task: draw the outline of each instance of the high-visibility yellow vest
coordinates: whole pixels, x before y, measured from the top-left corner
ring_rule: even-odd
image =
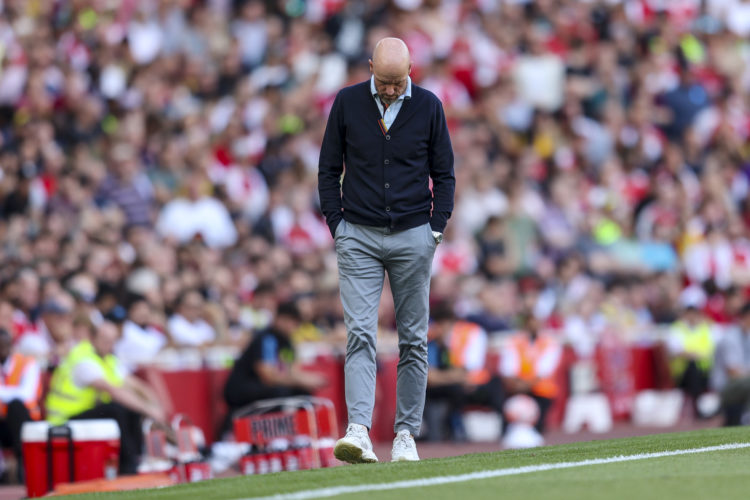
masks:
[[[683,321],[678,321],[672,326],[673,331],[677,334],[683,346],[685,352],[694,355],[698,358],[696,361],[698,368],[705,372],[709,371],[713,363],[715,344],[712,336],[710,325],[706,322],[702,322],[697,325],[692,327]],[[671,361],[670,365],[673,375],[678,375],[682,374],[687,366],[687,360],[680,358],[676,358]]]
[[[100,402],[107,403],[112,401],[109,394],[90,387],[78,387],[73,380],[73,371],[75,366],[81,362],[88,360],[94,361],[102,367],[105,379],[110,385],[118,387],[123,385],[124,381],[117,369],[118,363],[117,358],[110,354],[103,358],[98,355],[89,341],[82,341],[70,351],[68,355],[53,373],[50,383],[50,388],[45,403],[47,419],[52,425],[59,425],[66,422],[72,417],[93,408]]]

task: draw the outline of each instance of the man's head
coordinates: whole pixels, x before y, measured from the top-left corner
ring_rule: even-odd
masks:
[[[518,315],[517,322],[519,329],[534,339],[538,336],[542,326],[541,322],[532,311],[524,311]]]
[[[13,340],[11,335],[9,331],[4,328],[0,328],[0,363],[4,363],[11,353]]]
[[[115,323],[105,320],[96,328],[91,342],[97,354],[101,357],[103,357],[113,352],[114,346],[119,336],[119,330]]]
[[[447,301],[442,301],[431,308],[430,314],[432,321],[429,332],[430,339],[442,340],[445,339],[452,329],[456,321],[456,317],[451,303]]]
[[[38,305],[40,289],[40,281],[36,272],[30,268],[24,268],[19,273],[16,282],[16,294],[17,306],[26,312],[30,311]]]
[[[302,319],[301,315],[297,306],[293,301],[287,301],[278,305],[274,322],[274,328],[286,336],[291,336],[294,331],[300,326]]]
[[[408,48],[404,42],[397,38],[383,38],[376,44],[372,58],[369,62],[370,70],[374,76],[375,87],[381,101],[388,105],[396,101],[399,96],[405,92],[407,85],[407,79],[411,71],[412,64]]]
[[[681,318],[687,323],[692,325],[700,323],[704,318],[702,310],[705,306],[707,298],[705,292],[701,287],[693,285],[683,290],[680,295],[679,299],[681,310]]]
[[[130,182],[138,171],[137,154],[134,148],[128,143],[122,142],[115,145],[111,150],[110,155],[113,167],[113,170],[121,181]]]
[[[194,289],[189,289],[181,293],[177,299],[177,312],[190,322],[194,322],[200,319],[203,313],[204,303],[203,297],[199,291]]]
[[[684,308],[681,312],[681,316],[684,321],[691,325],[699,324],[703,318],[703,312],[695,306],[691,305]]]
[[[65,293],[61,293],[53,299],[45,301],[41,306],[40,311],[42,319],[52,338],[57,342],[64,341],[70,337],[72,329],[72,316],[75,306],[75,302],[71,295]]]
[[[129,304],[127,308],[127,315],[128,319],[139,326],[144,327],[148,324],[151,316],[151,309],[149,304],[144,297],[133,294],[129,300]]]
[[[77,342],[77,341],[92,340],[96,332],[96,327],[87,313],[79,313],[73,318],[72,329],[72,339]]]

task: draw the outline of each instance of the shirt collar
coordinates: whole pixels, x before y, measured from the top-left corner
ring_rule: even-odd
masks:
[[[411,78],[407,75],[407,86],[405,92],[397,99],[410,99],[412,91],[412,83]],[[370,85],[371,92],[375,98],[377,96],[377,92],[374,81],[374,75],[371,76]]]

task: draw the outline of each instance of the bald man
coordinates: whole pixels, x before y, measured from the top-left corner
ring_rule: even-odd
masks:
[[[432,259],[453,208],[455,184],[452,148],[441,102],[430,92],[413,84],[409,76],[412,64],[408,48],[402,40],[386,37],[378,42],[369,63],[372,75],[369,80],[341,90],[333,103],[321,149],[319,164],[319,190],[322,210],[335,241],[341,294],[348,340],[345,367],[345,392],[348,411],[347,434],[335,444],[334,453],[338,459],[351,463],[377,462],[369,437],[375,396],[376,366],[376,337],[379,302],[386,272],[390,281],[395,307],[400,356],[397,379],[397,403],[392,461],[419,460],[413,437],[419,432],[423,412],[428,368],[427,358],[428,302]]]

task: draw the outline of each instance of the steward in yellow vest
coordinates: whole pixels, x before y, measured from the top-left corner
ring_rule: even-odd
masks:
[[[690,305],[683,309],[678,320],[671,325],[667,345],[670,356],[670,370],[677,386],[683,389],[687,396],[691,398],[695,414],[699,415],[697,404],[698,397],[708,390],[709,374],[713,365],[716,345],[712,324],[707,320],[702,312],[696,306]]]
[[[52,425],[61,425],[80,413],[93,409],[100,403],[110,403],[113,399],[107,390],[99,390],[94,385],[78,386],[74,379],[74,371],[82,363],[91,363],[99,367],[104,381],[114,387],[122,387],[125,379],[119,369],[117,358],[113,354],[108,354],[103,357],[99,356],[90,341],[84,340],[75,346],[54,372],[50,384],[50,388],[46,399],[47,419]]]
[[[141,424],[142,417],[149,417],[160,423],[165,421],[166,415],[153,391],[142,381],[126,373],[118,359],[111,353],[119,334],[117,326],[112,322],[104,321],[97,327],[90,327],[91,340],[83,340],[70,351],[53,373],[48,394],[45,403],[47,419],[51,424],[59,425],[71,420],[110,418],[116,420],[121,431],[120,474],[131,474],[136,472],[143,438]]]

